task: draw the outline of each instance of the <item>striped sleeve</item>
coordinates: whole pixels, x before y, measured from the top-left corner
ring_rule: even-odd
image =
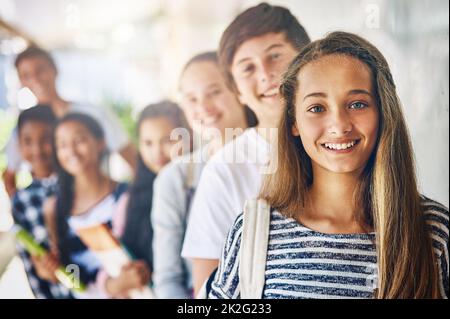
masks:
[[[422,204],[424,211],[426,222],[432,239],[432,243],[435,255],[437,258],[438,267],[440,278],[440,291],[442,296],[448,299],[449,295],[449,250],[448,246],[449,238],[449,213],[448,208],[433,200],[424,197]]]
[[[240,298],[239,279],[239,253],[242,234],[243,214],[240,214],[236,219],[228,234],[222,253],[217,272],[212,284],[210,292],[208,296],[209,299],[236,299]]]

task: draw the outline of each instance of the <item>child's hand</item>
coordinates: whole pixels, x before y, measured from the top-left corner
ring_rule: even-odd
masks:
[[[121,273],[118,277],[114,278],[109,278],[106,283],[106,289],[112,296],[128,298],[129,296],[129,291],[133,289],[138,289],[143,287],[148,284],[151,278],[151,273],[145,262],[140,260],[141,261],[134,261],[122,267]]]
[[[59,262],[56,256],[52,253],[48,253],[43,256],[31,256],[32,262],[36,270],[38,276],[42,279],[55,283],[58,281],[57,277],[55,276],[55,272],[60,266]]]
[[[2,173],[2,178],[4,182],[6,192],[11,199],[17,191],[16,184],[16,173],[7,169]]]

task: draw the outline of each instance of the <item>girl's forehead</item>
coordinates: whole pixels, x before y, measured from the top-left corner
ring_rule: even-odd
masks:
[[[57,133],[58,131],[73,130],[86,130],[85,126],[81,123],[77,121],[66,121],[64,122],[59,124],[57,128]]]
[[[55,131],[55,137],[58,139],[68,139],[72,138],[77,135],[88,135],[91,133],[83,123],[76,121],[68,121],[58,125]]]
[[[365,63],[354,57],[343,55],[327,55],[308,63],[301,68],[297,76],[299,86],[302,90],[318,89],[318,85],[320,86],[327,85],[328,88],[334,88],[337,86],[347,86],[357,88],[371,90],[372,88],[372,76],[371,71]]]
[[[308,63],[301,68],[299,72],[299,76],[304,70],[312,69],[316,72],[320,72],[322,70],[328,70],[332,68],[339,69],[345,69],[355,71],[357,72],[370,73],[371,71],[368,66],[368,65],[356,57],[344,54],[332,54],[328,55],[325,55],[314,60]]]
[[[200,62],[196,62],[188,66],[189,67],[185,70],[180,79],[180,90],[182,94],[187,94],[198,90],[213,84],[219,84],[223,83],[218,66],[214,62],[206,61],[202,61]]]

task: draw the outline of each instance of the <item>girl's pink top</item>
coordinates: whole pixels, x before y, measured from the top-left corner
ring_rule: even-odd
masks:
[[[115,236],[120,239],[123,234],[125,226],[126,219],[126,215],[129,198],[128,192],[122,196],[117,203],[117,209],[113,217],[112,222],[112,231]],[[96,281],[96,285],[104,295],[108,298],[114,298],[106,291],[106,281],[109,277],[104,269],[100,269],[97,275]]]

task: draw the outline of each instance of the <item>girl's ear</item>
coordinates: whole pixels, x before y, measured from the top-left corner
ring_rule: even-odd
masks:
[[[291,131],[292,135],[295,136],[299,136],[300,134],[296,124],[295,122],[292,126]]]

